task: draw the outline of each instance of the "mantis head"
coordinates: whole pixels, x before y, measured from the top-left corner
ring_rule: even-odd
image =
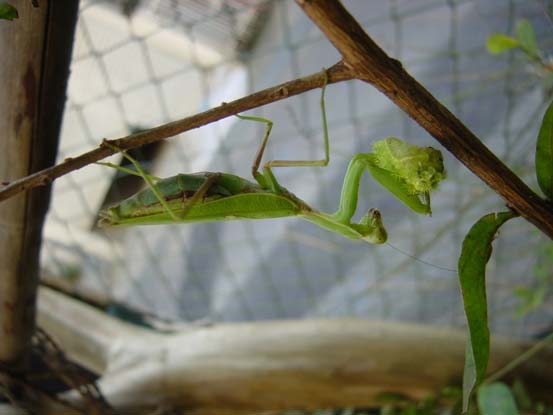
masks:
[[[383,224],[381,216],[379,210],[373,208],[368,211],[361,219],[359,223],[350,225],[355,228],[357,231],[363,235],[362,239],[370,243],[377,244],[382,244],[386,242],[387,238],[387,232]]]
[[[413,145],[394,137],[390,137],[373,143],[373,153],[375,157],[376,164],[382,169],[386,170],[395,176],[404,183],[409,194],[420,195],[428,194],[431,190],[435,189],[440,181],[446,178],[446,173],[441,152],[431,147],[420,147]]]

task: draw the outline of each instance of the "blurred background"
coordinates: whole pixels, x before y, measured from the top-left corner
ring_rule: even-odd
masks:
[[[448,178],[433,196],[433,217],[415,215],[366,175],[360,187],[359,216],[372,206],[381,209],[391,245],[376,246],[348,240],[294,217],[268,220],[102,229],[96,226],[99,211],[138,191],[144,184],[106,167],[89,166],[56,181],[42,249],[43,281],[85,298],[118,315],[129,310],[177,322],[209,322],[332,317],[351,317],[463,327],[465,322],[455,269],[464,235],[481,215],[505,209],[501,199],[444,150]],[[59,155],[59,161],[97,146],[105,138],[115,138],[182,118],[264,88],[322,70],[340,60],[337,52],[292,0],[121,0],[115,1],[81,0]],[[519,51],[493,56],[485,49],[486,37],[495,32],[511,34],[520,18],[531,21],[545,56],[553,47],[552,23],[547,13],[549,2],[521,0],[348,0],[343,3],[378,44],[401,63],[535,190],[533,159],[537,131],[551,94],[543,74]],[[370,151],[372,142],[393,135],[418,144],[440,148],[438,143],[370,85],[353,80],[327,87],[326,101],[331,142],[331,162],[327,168],[281,168],[274,171],[283,185],[315,208],[330,213],[337,209],[344,172],[353,154]],[[534,337],[552,326],[553,304],[546,285],[552,281],[553,253],[538,230],[521,219],[508,222],[495,242],[487,279],[490,322],[493,332],[519,338]],[[161,177],[201,171],[221,171],[250,178],[250,168],[265,126],[231,118],[133,152],[149,172]],[[319,159],[324,153],[318,89],[250,112],[275,122],[265,159]]]

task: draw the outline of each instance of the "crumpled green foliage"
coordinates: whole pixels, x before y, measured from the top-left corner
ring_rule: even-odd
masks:
[[[379,167],[394,174],[405,183],[409,192],[413,194],[422,194],[430,191],[436,188],[440,181],[446,178],[446,173],[441,152],[431,147],[420,147],[408,143],[400,139],[394,137],[390,137],[383,140],[377,141],[373,144],[373,153],[376,158],[376,162]]]

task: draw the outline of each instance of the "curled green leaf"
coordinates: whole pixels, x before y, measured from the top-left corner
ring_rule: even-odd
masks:
[[[488,52],[492,54],[500,54],[508,50],[521,46],[520,41],[512,37],[503,34],[497,33],[489,36],[487,40],[486,45]]]
[[[549,200],[553,200],[553,101],[546,111],[538,134],[535,159],[535,166],[538,183],[542,191]]]
[[[11,20],[18,18],[18,14],[17,9],[13,6],[7,3],[0,3],[0,19]]]
[[[482,415],[518,415],[519,413],[511,390],[503,383],[498,382],[487,385],[483,385],[478,392],[478,406]]]
[[[485,278],[485,269],[492,252],[492,243],[501,225],[517,215],[511,212],[487,214],[474,224],[464,239],[458,265],[459,278],[468,326],[468,333],[464,375],[463,382],[463,411],[468,410],[468,404],[472,391],[484,378],[488,363],[490,338],[487,317],[487,308]]]

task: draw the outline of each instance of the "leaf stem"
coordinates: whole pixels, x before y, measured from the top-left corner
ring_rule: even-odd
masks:
[[[536,343],[531,347],[516,358],[514,359],[502,368],[498,370],[487,378],[485,380],[482,384],[488,384],[493,382],[499,379],[526,361],[550,343],[553,342],[553,330],[551,333],[541,340]]]

